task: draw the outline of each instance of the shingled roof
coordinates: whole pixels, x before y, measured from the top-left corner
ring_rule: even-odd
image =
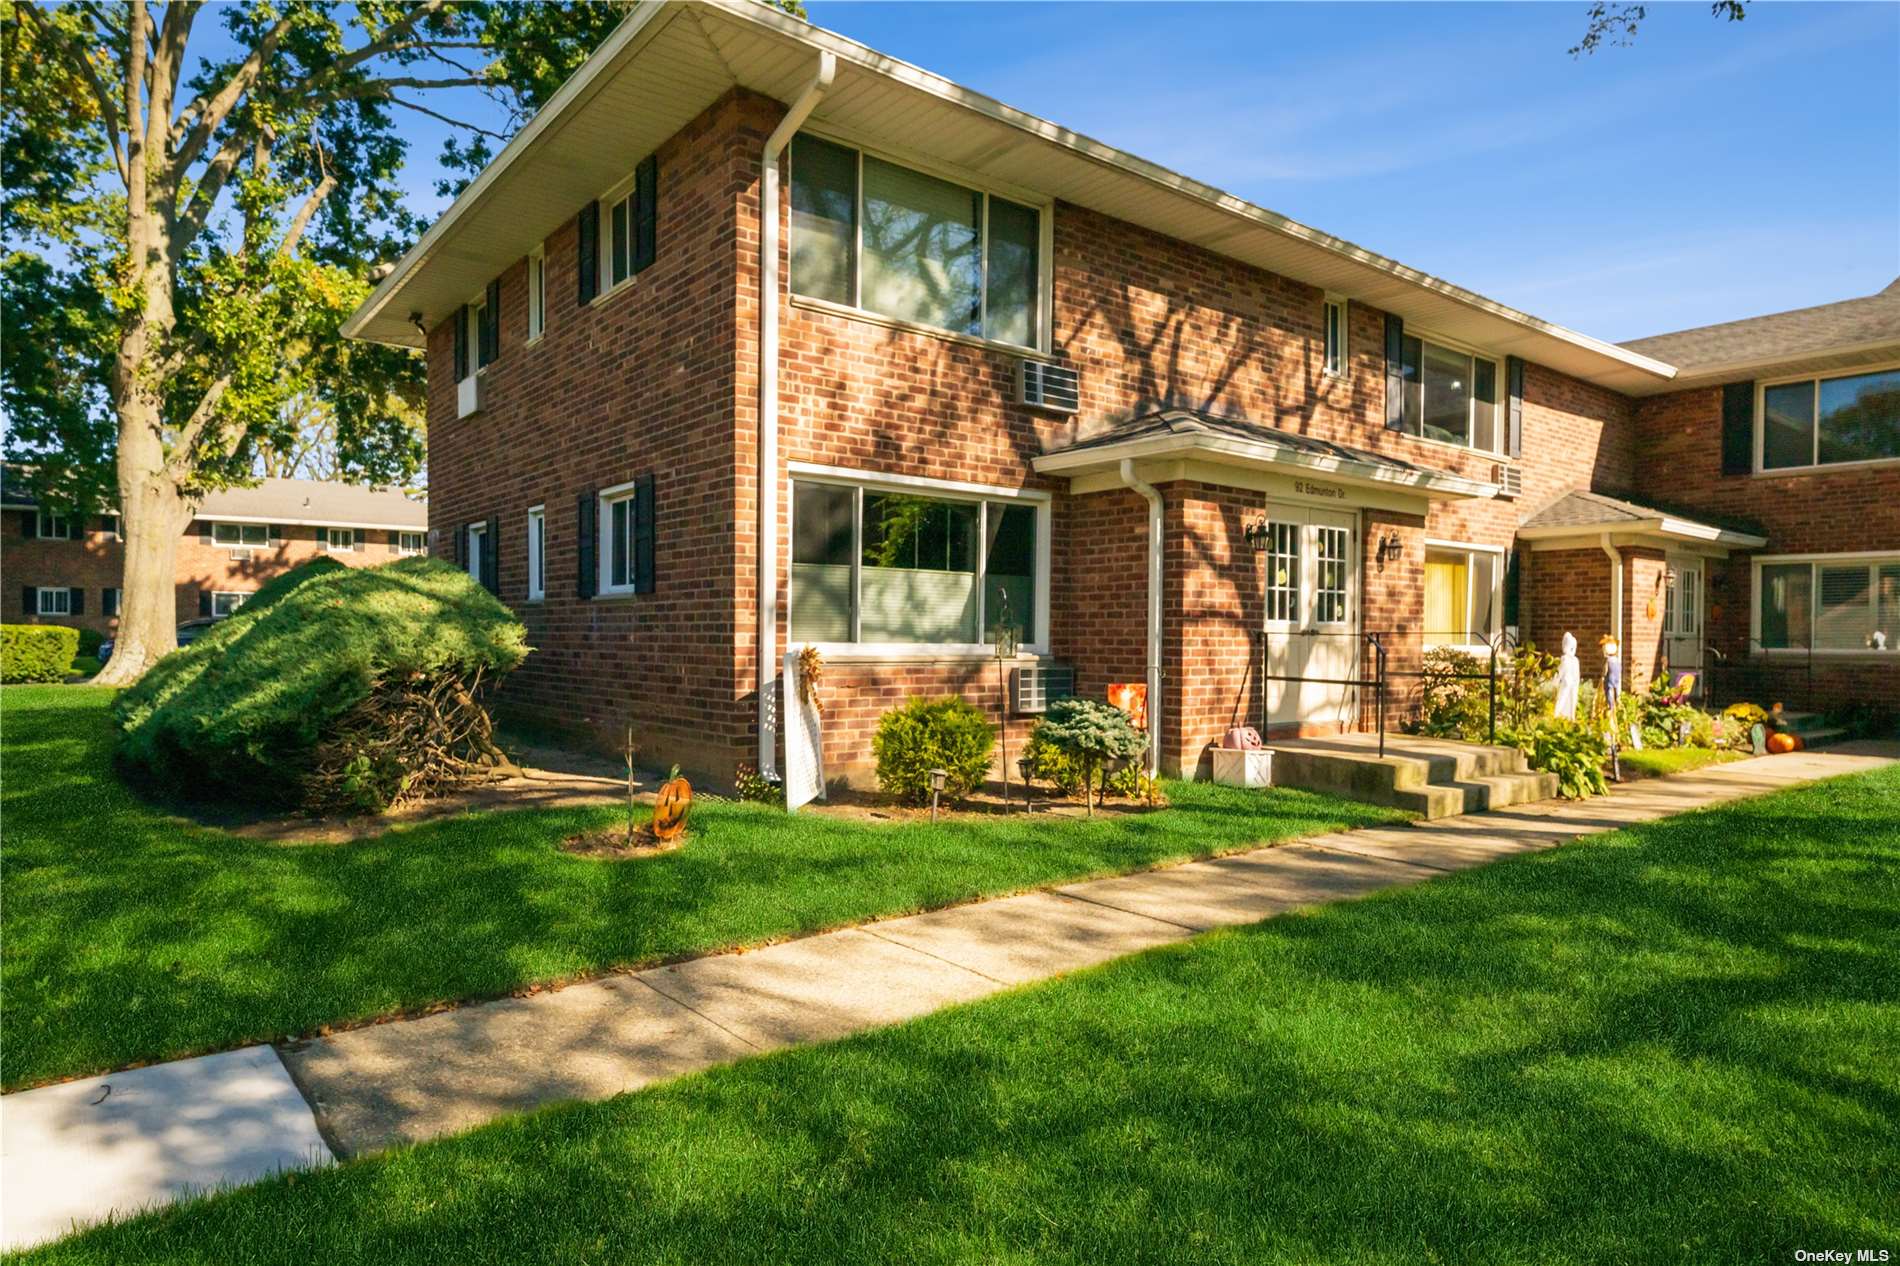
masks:
[[[1756,526],[1735,520],[1713,522],[1705,514],[1694,517],[1589,491],[1575,489],[1526,517],[1520,522],[1520,534],[1530,538],[1560,536],[1575,532],[1626,530],[1689,538],[1699,538],[1747,547],[1758,547],[1766,542]]]
[[[383,528],[423,530],[427,525],[427,502],[395,488],[378,488],[332,481],[267,478],[254,487],[228,489],[207,494],[195,515],[201,520],[242,521],[321,526]],[[17,467],[0,467],[0,503],[10,509],[35,509],[39,503]]]
[[[1652,336],[1623,343],[1622,347],[1676,366],[1683,380],[1709,371],[1768,364],[1887,344],[1900,347],[1900,278],[1878,293],[1865,297]]]

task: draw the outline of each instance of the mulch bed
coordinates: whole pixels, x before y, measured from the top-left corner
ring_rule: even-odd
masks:
[[[561,850],[570,854],[596,860],[610,861],[638,859],[675,851],[685,843],[685,834],[666,841],[656,838],[644,827],[635,830],[631,846],[624,826],[600,829],[568,837],[562,841]]]
[[[827,799],[808,803],[798,811],[851,820],[893,825],[928,823],[932,813],[928,805],[917,807],[898,804],[879,792],[843,788],[831,791]],[[1022,786],[1012,783],[1009,801],[1003,801],[1000,784],[989,785],[954,804],[946,800],[939,806],[939,822],[984,821],[1003,813],[1020,815],[1025,811]],[[1039,789],[1033,798],[1033,815],[1086,818],[1087,810],[1081,799],[1049,799],[1045,789]],[[1109,817],[1137,815],[1152,811],[1146,801],[1112,798],[1096,805],[1095,815]]]

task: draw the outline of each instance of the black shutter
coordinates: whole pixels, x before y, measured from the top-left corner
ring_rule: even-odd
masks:
[[[1503,622],[1505,626],[1520,626],[1521,552],[1514,549],[1506,555]]]
[[[483,360],[484,364],[491,363],[499,358],[500,345],[501,311],[501,280],[497,278],[489,282],[484,310],[487,318],[487,346]]]
[[[483,586],[493,594],[499,597],[499,572],[498,559],[500,534],[498,517],[488,520],[483,543],[483,553],[481,561]]]
[[[597,551],[598,545],[597,515],[598,511],[597,495],[592,489],[579,498],[577,509],[577,595],[584,599],[594,597],[597,592],[598,582]]]
[[[650,473],[637,478],[634,513],[635,517],[634,570],[633,583],[635,593],[652,593],[655,589],[655,477]]]
[[[631,272],[638,273],[655,261],[657,241],[657,156],[651,154],[636,167],[633,207],[633,232]]]
[[[118,613],[118,598],[119,590],[114,587],[107,587],[102,589],[102,614],[107,617],[115,617]]]
[[[210,591],[200,588],[199,593],[199,617],[208,617],[212,615],[212,596]]]
[[[214,543],[214,532],[212,523],[208,521],[200,521],[201,542],[206,545],[210,545]]]
[[[69,589],[70,597],[70,614],[77,616],[84,614],[84,603],[85,589],[78,587]]]
[[[269,541],[276,543],[282,543],[288,539],[286,529],[283,525],[274,525],[269,526]]]
[[[452,531],[452,548],[451,555],[454,562],[458,567],[465,567],[465,549],[466,525],[457,525]]]
[[[598,292],[599,270],[599,203],[590,201],[580,212],[577,218],[577,257],[578,303],[583,306],[590,302]]]
[[[1385,316],[1386,392],[1386,428],[1401,431],[1405,429],[1404,408],[1404,336],[1402,319],[1393,313]]]
[[[1513,458],[1522,457],[1523,405],[1525,362],[1520,357],[1507,357],[1507,388],[1508,394],[1507,415],[1508,455]]]
[[[453,364],[455,381],[459,382],[469,375],[469,352],[466,307],[457,306],[453,316]]]
[[[21,528],[23,537],[29,539],[36,539],[38,524],[38,512],[34,510],[28,510],[21,515]]]
[[[1721,473],[1725,476],[1752,474],[1754,459],[1754,409],[1755,385],[1753,381],[1726,384],[1723,388],[1722,407]]]
[[[23,604],[22,609],[24,615],[36,615],[38,610],[37,588],[33,586],[23,586]]]

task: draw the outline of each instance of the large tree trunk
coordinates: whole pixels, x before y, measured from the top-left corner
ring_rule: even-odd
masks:
[[[122,446],[119,459],[124,562],[119,620],[112,656],[94,682],[106,685],[128,685],[138,680],[159,658],[177,648],[176,554],[179,535],[189,521],[191,513],[178,494],[175,483],[161,461],[156,468],[137,469]]]

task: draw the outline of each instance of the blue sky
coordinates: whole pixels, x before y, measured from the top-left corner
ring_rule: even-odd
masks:
[[[1652,3],[1635,45],[1574,59],[1568,53],[1585,26],[1586,0],[1515,4],[807,3],[813,21],[974,88],[1523,310],[1614,341],[1872,293],[1900,274],[1900,4],[1751,4],[1744,23],[1716,21],[1704,3]],[[416,209],[430,218],[445,205],[431,190],[443,127],[418,114],[398,112],[413,149],[408,182]],[[492,120],[480,101],[454,112]]]

